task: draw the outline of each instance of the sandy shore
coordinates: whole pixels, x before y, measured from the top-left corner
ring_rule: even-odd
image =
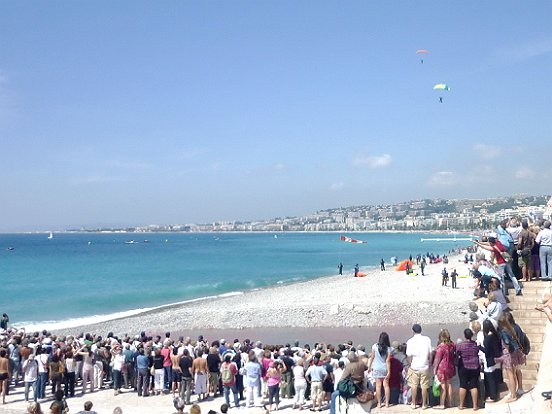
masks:
[[[322,278],[310,281],[246,292],[242,295],[202,300],[196,302],[169,306],[133,316],[90,325],[54,331],[63,334],[81,332],[113,333],[120,335],[128,333],[134,335],[143,330],[155,333],[169,331],[174,334],[210,330],[236,331],[236,337],[242,337],[241,333],[265,328],[282,329],[329,328],[352,329],[356,327],[403,326],[418,322],[422,324],[457,324],[466,322],[465,313],[471,294],[468,290],[473,281],[468,276],[468,266],[460,261],[461,256],[452,256],[447,267],[450,272],[455,266],[459,275],[457,289],[441,286],[441,271],[444,264],[431,264],[426,267],[426,276],[412,276],[390,269],[386,271],[369,271],[366,277],[355,278],[350,274]]]

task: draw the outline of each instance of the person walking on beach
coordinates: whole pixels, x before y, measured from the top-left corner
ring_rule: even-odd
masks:
[[[338,266],[338,274],[341,275],[343,274],[343,264],[340,262]]]
[[[380,265],[380,269],[381,271],[385,271],[386,270],[385,267],[385,262],[383,258],[381,258]]]
[[[418,386],[421,386],[422,396],[422,410],[427,408],[428,387],[430,386],[429,361],[432,350],[430,338],[421,334],[423,328],[418,324],[414,324],[412,328],[414,335],[407,342],[406,354],[409,362],[409,367],[407,376],[409,385],[412,391],[412,401],[411,406],[414,410],[417,406],[417,396]]]

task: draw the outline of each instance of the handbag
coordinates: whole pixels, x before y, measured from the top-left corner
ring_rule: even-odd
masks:
[[[374,394],[372,391],[368,390],[363,392],[357,391],[356,397],[358,402],[362,404],[365,403],[374,399]]]
[[[150,375],[154,376],[155,374],[155,367],[152,365],[150,368]]]
[[[455,354],[454,361],[454,365],[457,367],[461,367],[462,365],[462,358],[460,353],[456,352]]]

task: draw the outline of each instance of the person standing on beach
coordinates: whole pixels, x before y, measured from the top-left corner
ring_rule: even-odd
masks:
[[[457,269],[453,269],[453,270],[450,275],[451,279],[452,288],[454,289],[457,288],[457,283],[456,279],[458,275],[458,274],[456,270]]]
[[[190,356],[188,348],[184,348],[183,353],[179,361],[179,365],[182,377],[180,391],[180,398],[185,401],[186,406],[187,405],[191,404],[191,398],[193,378],[193,372],[192,370],[193,360]]]
[[[409,385],[412,392],[412,401],[411,406],[414,410],[417,405],[417,396],[418,386],[420,386],[422,391],[422,410],[427,408],[428,387],[430,386],[429,363],[430,356],[432,352],[431,340],[428,336],[421,335],[422,327],[418,324],[414,324],[412,328],[414,335],[407,342],[406,354],[408,358],[409,367],[407,376]]]
[[[343,274],[343,264],[340,262],[338,266],[338,274],[341,275]]]
[[[246,408],[257,405],[255,401],[258,397],[260,391],[262,370],[254,351],[252,349],[248,354],[248,362],[244,365],[245,373],[244,384],[247,389],[246,400]]]
[[[2,317],[0,320],[0,329],[7,331],[8,327],[9,317],[6,313],[3,313]]]
[[[207,363],[209,371],[209,393],[212,392],[214,398],[216,395],[219,390],[219,382],[220,374],[221,358],[217,347],[212,346],[207,357]]]
[[[442,273],[442,286],[443,286],[447,287],[449,275],[448,274],[446,267],[442,270],[441,275]]]
[[[424,270],[426,266],[426,261],[425,256],[424,256],[421,261],[420,267],[421,269],[421,275],[425,277]]]
[[[203,357],[203,350],[199,349],[197,352],[197,358],[194,359],[192,365],[192,372],[194,376],[195,388],[195,392],[198,396],[198,401],[200,401],[207,398],[208,394],[208,378],[209,372],[208,370],[207,359]]]
[[[354,277],[358,277],[359,269],[359,267],[358,262],[355,266],[354,271]]]
[[[380,265],[380,269],[381,271],[385,271],[386,270],[385,267],[385,262],[383,258],[381,258]]]
[[[138,396],[142,396],[147,397],[149,394],[149,378],[150,360],[148,356],[146,355],[143,347],[141,347],[138,352],[140,352],[136,358],[137,378],[137,390]]]

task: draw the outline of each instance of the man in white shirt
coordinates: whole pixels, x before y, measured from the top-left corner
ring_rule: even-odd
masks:
[[[430,337],[421,335],[422,329],[419,324],[414,324],[412,328],[414,335],[407,342],[406,354],[408,358],[409,367],[407,377],[409,385],[412,391],[412,402],[411,406],[414,410],[416,407],[417,391],[419,385],[422,391],[422,409],[426,409],[427,405],[428,389],[430,385],[429,360],[432,350]]]

